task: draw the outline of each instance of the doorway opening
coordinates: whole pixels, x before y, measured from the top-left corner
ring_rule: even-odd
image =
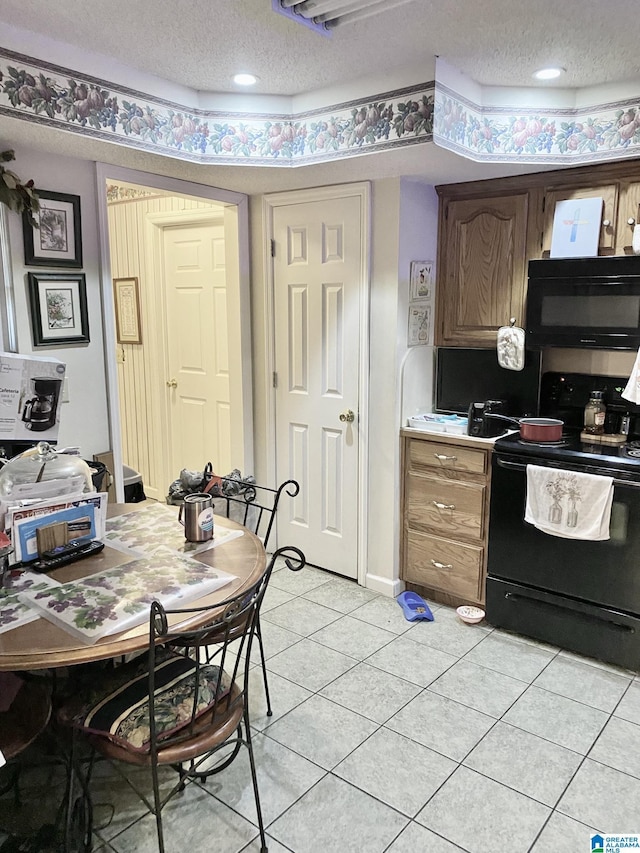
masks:
[[[217,472],[225,474],[235,467],[250,473],[253,465],[253,434],[246,197],[198,185],[100,165],[98,172],[98,191],[103,200],[100,212],[107,371],[116,500],[124,499],[123,465],[140,472],[147,497],[164,501],[170,484],[184,468],[200,471],[209,460]]]

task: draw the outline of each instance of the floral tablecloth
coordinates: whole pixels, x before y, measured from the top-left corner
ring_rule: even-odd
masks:
[[[0,633],[29,623],[42,616],[85,642],[92,643],[105,636],[127,630],[148,620],[150,601],[157,599],[166,607],[181,607],[189,602],[207,595],[234,580],[234,576],[206,565],[190,556],[223,544],[243,535],[242,531],[228,527],[216,520],[213,540],[202,543],[186,543],[183,529],[178,523],[176,507],[155,504],[109,519],[104,543],[130,555],[130,561],[116,568],[72,582],[61,584],[49,576],[27,571],[12,571],[5,578],[5,584],[0,590]]]

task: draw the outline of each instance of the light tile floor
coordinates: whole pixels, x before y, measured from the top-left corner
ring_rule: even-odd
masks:
[[[588,853],[590,832],[640,832],[640,676],[497,630],[461,624],[452,609],[433,604],[435,622],[408,623],[395,602],[308,566],[299,575],[282,568],[274,572],[261,615],[274,713],[266,717],[261,670],[255,663],[251,672],[251,704],[258,775],[270,853],[529,853]],[[245,750],[231,766],[202,787],[193,785],[165,811],[168,853],[258,853],[256,816]],[[102,765],[93,782],[97,821],[106,818],[108,803],[116,809],[112,821],[95,833],[96,851],[156,851],[155,822]]]

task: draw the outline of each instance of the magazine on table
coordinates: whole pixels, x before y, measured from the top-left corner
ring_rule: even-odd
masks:
[[[128,630],[149,620],[151,601],[158,600],[167,608],[175,607],[179,608],[196,599],[201,598],[232,582],[236,577],[187,557],[181,557],[168,548],[158,547],[150,558],[137,559],[118,567],[79,580],[66,583],[48,589],[34,590],[27,589],[20,593],[20,599],[50,621],[87,643],[92,643],[106,636]]]

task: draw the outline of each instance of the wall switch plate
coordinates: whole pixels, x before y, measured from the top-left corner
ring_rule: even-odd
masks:
[[[66,375],[63,380],[62,391],[62,395],[61,399],[62,403],[69,403],[68,377]]]

